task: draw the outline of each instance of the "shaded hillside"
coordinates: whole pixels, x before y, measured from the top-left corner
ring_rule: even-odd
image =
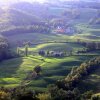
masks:
[[[14,8],[24,12],[28,13],[32,15],[38,16],[39,17],[43,19],[41,20],[46,20],[44,19],[49,17],[48,6],[44,4],[41,4],[36,2],[32,3],[24,2],[19,2],[21,3],[17,3],[10,6],[12,8]]]
[[[54,4],[53,5],[48,3],[42,4],[38,3],[20,2],[19,3],[15,3],[10,5],[11,6],[5,6],[0,8],[0,32],[7,34],[7,35],[11,33],[11,34],[22,33],[33,33],[31,32],[40,33],[55,33],[60,34],[58,33],[69,35],[76,35],[77,33],[81,33],[85,34],[86,33],[87,35],[87,32],[84,27],[86,25],[86,27],[88,27],[92,24],[89,25],[90,22],[93,22],[93,26],[97,21],[99,26],[99,20],[98,18],[95,22],[94,19],[97,16],[99,16],[99,11],[96,9],[92,7],[93,8],[85,7],[80,7],[80,10],[77,6],[76,8],[71,6],[70,7],[70,3],[66,4],[66,8],[62,2],[60,3],[64,6],[57,6],[55,2]],[[89,37],[82,37],[84,40],[84,38],[89,39],[91,38],[90,34]],[[97,38],[98,34],[95,36],[92,36],[93,39],[99,38]],[[81,26],[82,24],[86,24],[85,25]],[[88,32],[91,33],[93,32]],[[54,1],[56,2],[58,1]],[[94,31],[93,34],[94,35]],[[76,6],[76,3],[75,4]],[[80,27],[77,27],[78,26]]]
[[[19,26],[22,25],[26,25],[39,24],[40,20],[38,17],[33,15],[29,13],[26,13],[26,12],[15,9],[10,9],[8,10],[10,21],[10,23],[13,25]]]
[[[3,29],[1,30],[5,29],[4,30],[7,29],[7,28],[12,26],[12,27],[16,26],[29,25],[35,24],[39,24],[41,20],[36,16],[30,14],[16,9],[11,9],[7,8],[5,9],[0,9],[0,14],[1,12],[0,17],[0,29]]]

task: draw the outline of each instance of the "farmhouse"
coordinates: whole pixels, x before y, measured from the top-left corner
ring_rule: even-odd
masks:
[[[68,34],[73,34],[75,31],[76,30],[72,27],[63,28],[61,27],[57,27],[57,28],[52,31],[52,32],[56,34],[58,33],[65,34],[63,33]]]

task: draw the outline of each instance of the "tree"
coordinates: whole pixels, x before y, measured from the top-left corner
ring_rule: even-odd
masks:
[[[10,53],[8,41],[3,37],[0,37],[0,61],[1,61],[10,57],[10,54],[9,51]]]
[[[10,93],[6,93],[5,91],[0,91],[0,100],[10,100]]]
[[[47,51],[47,56],[50,56],[50,51]]]
[[[73,90],[74,98],[75,100],[79,100],[80,96],[80,92],[78,88],[74,88]]]
[[[20,55],[20,49],[21,48],[17,47],[17,54]]]
[[[26,45],[25,46],[25,56],[28,56],[28,47],[30,46]]]
[[[37,98],[39,98],[39,100],[52,100],[51,97],[52,96],[48,93],[41,93],[43,94],[38,94]]]
[[[44,50],[40,50],[39,53],[39,55],[44,56],[45,56],[45,51]]]
[[[36,66],[34,69],[34,71],[38,74],[42,71],[41,66]]]
[[[56,85],[53,85],[49,86],[49,91],[51,95],[52,100],[78,100],[80,97],[80,91],[76,88],[75,88],[72,90],[67,90],[67,91],[63,89],[56,86]]]

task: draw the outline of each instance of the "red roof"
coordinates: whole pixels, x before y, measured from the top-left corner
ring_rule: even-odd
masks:
[[[63,33],[66,31],[63,29],[57,29],[56,32]]]

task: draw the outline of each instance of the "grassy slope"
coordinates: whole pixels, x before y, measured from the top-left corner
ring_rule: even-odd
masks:
[[[84,47],[80,45],[73,43],[51,43],[47,44],[44,44],[43,43],[44,47],[41,48],[41,50],[50,50],[53,51],[51,50],[56,51],[67,51],[71,49],[75,51],[79,49],[83,49]],[[47,45],[46,47],[45,45]]]
[[[29,55],[31,56],[27,57],[13,59],[0,63],[0,71],[1,69],[0,77],[0,85],[2,86],[11,87],[18,86],[23,80],[27,75],[29,71],[33,70],[34,66],[39,65],[43,66],[42,75],[39,79],[34,80],[30,82],[27,82],[26,80],[25,84],[28,84],[29,87],[35,89],[35,90],[39,90],[43,91],[46,89],[47,85],[53,83],[57,80],[65,77],[70,71],[73,66],[79,66],[82,62],[87,60],[93,57],[94,56],[79,56],[67,57],[59,59],[55,58],[44,58],[40,56],[36,55],[36,56]],[[18,34],[12,35],[8,37],[7,37],[11,44],[16,46],[16,42],[19,41],[29,40],[34,43],[46,42],[50,41],[54,42],[55,41],[61,42],[64,41],[76,41],[76,39],[74,36],[70,36],[57,34],[50,34],[32,33],[27,33],[23,34]],[[83,46],[72,43],[73,44],[59,43],[43,43],[29,48],[30,51],[47,50],[54,50],[67,51],[67,49],[72,48],[74,49],[74,51],[84,48]],[[44,61],[42,60],[40,59],[44,59]]]
[[[69,36],[62,34],[49,34],[35,33],[23,33],[25,34],[21,33],[19,34],[21,35],[17,34],[9,36],[7,36],[8,41],[14,46],[16,46],[17,42],[19,42],[19,41],[23,43],[23,41],[30,41],[34,44],[37,43],[37,44],[41,42],[43,43],[44,42],[56,42],[54,41],[59,42],[67,42],[68,41],[73,42],[78,40],[76,39],[80,39],[84,41],[100,41],[99,35],[99,32],[95,34],[98,34],[98,36],[96,35],[91,35],[91,33],[86,34],[88,33],[83,34],[85,33],[83,33],[79,35],[77,34],[74,36]],[[96,31],[98,31],[97,29]]]
[[[97,15],[98,11],[97,9],[87,8],[79,8],[81,9],[77,9],[80,14],[79,18],[75,19],[72,20],[72,24],[76,26],[74,27],[77,27],[78,30],[82,30],[83,31],[82,34],[74,34],[76,35],[72,37],[75,37],[72,39],[79,39],[87,41],[100,41],[100,28],[99,30],[100,26],[100,25],[92,25],[92,28],[90,24],[89,26],[89,21]],[[58,7],[54,8],[56,7],[52,8],[49,10],[53,13],[60,15],[62,15],[63,12],[67,9],[67,10],[71,10],[70,6],[69,8],[56,8]]]
[[[98,25],[97,24],[95,28],[95,25],[90,25],[90,26],[85,24],[81,25],[83,24],[79,24],[75,26],[78,28],[78,29],[84,31],[80,34],[78,34],[74,37],[77,38],[79,38],[83,40],[92,41],[99,41],[100,43],[100,29],[99,28],[100,26]]]
[[[90,20],[96,16],[97,14],[97,9],[87,8],[81,8],[80,11],[80,17],[72,22],[75,23],[75,28],[76,26],[78,30],[82,30],[82,33],[80,34],[76,34],[74,37],[76,40],[77,38],[82,40],[85,41],[83,40],[88,41],[99,41],[100,43],[100,25],[99,24],[97,25],[93,25],[89,24]]]
[[[42,57],[38,55],[35,54],[35,56],[30,55],[29,57],[17,58],[8,60],[1,63],[0,64],[0,72],[1,70],[0,77],[0,86],[12,87],[17,86],[25,79],[29,72],[33,70],[34,66],[39,65],[43,66],[42,67],[42,72],[41,76],[37,79],[30,82],[25,81],[25,84],[28,84],[28,86],[34,89],[39,90],[45,90],[48,84],[54,83],[57,80],[65,77],[70,71],[73,66],[79,66],[82,62],[87,60],[93,57],[94,56],[74,56],[62,58],[50,58]],[[52,43],[50,44],[42,44],[35,47],[34,48],[30,48],[29,50],[34,51],[41,50],[39,49],[51,50],[55,50],[56,47],[56,50],[66,50],[68,46],[69,49],[72,45],[75,50],[83,48],[82,46],[74,44],[64,44],[63,42],[61,46],[61,43],[55,44],[57,43]],[[57,48],[58,47],[60,48]]]
[[[53,42],[56,41],[61,42],[65,41],[63,42],[70,41],[75,41],[75,39],[71,39],[74,37],[70,37],[66,35],[58,34],[50,34],[46,33],[48,34],[36,33],[19,33],[21,34],[16,34],[9,36],[11,35],[7,36],[8,41],[14,46],[16,46],[16,43],[19,41],[23,43],[23,41],[30,41],[34,44],[37,43],[37,44],[41,42]]]
[[[59,52],[57,51],[65,52],[69,52],[71,49],[74,53],[75,52],[78,50],[84,50],[82,49],[86,47],[83,46],[75,43],[42,43],[44,44],[40,44],[32,47],[32,46],[27,49],[30,51],[35,51],[33,52],[37,51],[37,53],[40,49],[41,50],[49,51],[47,50],[51,51],[55,51]],[[24,48],[20,48],[20,49],[24,51]]]
[[[46,88],[47,85],[52,83],[61,78],[64,78],[66,76],[73,66],[80,65],[80,63],[81,63],[85,60],[90,58],[92,57],[84,57],[86,56],[82,57],[83,56],[75,57],[77,56],[68,57],[60,59],[54,58],[44,58],[39,56],[33,57],[35,56],[28,56],[30,57],[17,58],[10,60],[5,61],[0,64],[0,72],[1,70],[0,77],[0,86],[4,86],[9,87],[18,86],[21,81],[27,76],[28,72],[33,70],[34,66],[39,65],[43,66],[42,67],[42,76],[38,79],[31,81],[32,82],[28,85],[30,85],[34,88],[38,87],[42,88]],[[45,60],[43,61],[41,61],[41,58]]]

